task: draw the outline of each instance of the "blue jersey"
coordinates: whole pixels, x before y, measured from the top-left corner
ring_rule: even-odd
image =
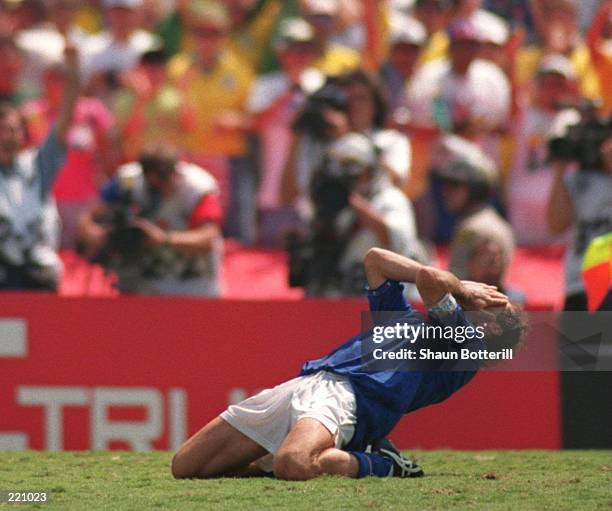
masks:
[[[346,450],[363,450],[370,442],[386,437],[404,414],[432,404],[443,401],[472,379],[478,369],[477,364],[472,363],[467,370],[447,361],[435,362],[429,370],[417,369],[408,371],[405,366],[394,369],[382,369],[372,366],[368,352],[371,348],[371,331],[355,336],[323,358],[306,362],[300,374],[307,375],[323,370],[347,376],[352,385],[357,401],[357,418],[354,435],[350,443],[346,446]],[[377,289],[367,292],[371,312],[396,311],[396,318],[409,325],[436,324],[447,326],[471,326],[458,304],[452,313],[444,317],[426,319],[407,303],[403,295],[403,285],[394,281],[387,281]],[[485,349],[482,340],[473,340],[460,345],[471,350]]]

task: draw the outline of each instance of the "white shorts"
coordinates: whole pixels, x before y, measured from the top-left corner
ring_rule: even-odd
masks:
[[[242,433],[266,449],[272,455],[277,452],[285,438],[299,419],[310,418],[321,423],[334,436],[336,448],[344,447],[352,438],[356,421],[356,402],[352,386],[346,377],[323,371],[314,374],[295,378],[273,388],[265,390],[235,405],[231,406],[219,416]],[[271,458],[260,465],[265,470],[269,470]]]

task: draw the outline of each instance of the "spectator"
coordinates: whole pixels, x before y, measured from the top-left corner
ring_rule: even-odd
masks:
[[[153,34],[139,28],[143,11],[143,0],[103,0],[104,13],[109,25],[108,30],[92,37],[84,67],[84,72],[90,83],[91,92],[109,102],[108,95],[116,91],[119,85],[119,75],[136,67],[142,54],[154,48],[159,43]]]
[[[598,75],[600,83],[603,103],[601,111],[608,115],[612,113],[612,87],[609,86],[612,81],[612,1],[605,0],[602,4],[598,12],[588,33],[587,41],[592,61]]]
[[[561,55],[551,55],[542,60],[539,71],[536,77],[534,94],[526,99],[527,103],[519,110],[513,127],[515,142],[512,168],[507,185],[506,196],[510,219],[520,245],[543,245],[562,242],[561,238],[550,233],[546,223],[546,198],[550,192],[554,177],[550,164],[547,142],[551,135],[551,126],[576,122],[578,113],[565,105],[577,104],[577,95],[573,67],[570,61]]]
[[[493,162],[475,145],[455,137],[448,137],[443,147],[437,148],[441,154],[441,159],[435,171],[442,181],[444,202],[449,211],[457,216],[458,223],[452,238],[450,260],[450,270],[462,279],[479,281],[505,289],[505,275],[511,261],[514,245],[514,237],[511,227],[496,211],[490,204],[491,197],[498,180],[497,170]]]
[[[247,105],[247,110],[254,118],[253,125],[259,135],[261,146],[261,165],[262,173],[258,197],[258,204],[260,212],[260,236],[264,242],[278,245],[284,243],[284,232],[293,222],[291,209],[281,207],[280,188],[282,173],[287,161],[291,139],[291,125],[296,114],[303,104],[306,95],[319,87],[324,80],[322,74],[310,67],[316,58],[316,49],[314,45],[314,33],[311,25],[301,18],[288,18],[281,23],[275,47],[281,67],[280,71],[269,73],[258,78],[254,84]]]
[[[434,114],[440,126],[450,126],[453,132],[460,132],[464,135],[479,137],[504,126],[508,119],[510,104],[510,87],[507,79],[499,67],[489,61],[479,59],[482,46],[481,34],[475,21],[471,19],[461,19],[449,26],[449,32],[452,43],[449,61],[440,80],[441,111]]]
[[[229,191],[225,179],[221,179],[221,191],[230,193],[226,223],[226,235],[236,237],[246,243],[254,243],[256,234],[255,215],[256,176],[248,157],[248,141],[245,133],[249,126],[245,111],[245,105],[255,76],[227,46],[227,38],[230,20],[226,9],[222,3],[203,0],[197,0],[190,4],[191,17],[189,22],[195,43],[194,52],[176,55],[169,64],[170,77],[181,91],[187,109],[192,109],[195,122],[192,129],[184,133],[180,146],[190,160],[197,162],[217,175],[223,177],[229,168]]]
[[[69,77],[61,109],[58,114],[56,124],[40,147],[34,150],[22,151],[26,141],[25,123],[19,112],[10,105],[0,105],[0,216],[2,236],[0,243],[0,289],[42,289],[51,290],[56,289],[60,264],[54,246],[56,213],[50,195],[54,180],[64,161],[67,134],[72,123],[73,112],[79,93],[78,57],[74,47],[67,45],[65,53]]]
[[[317,48],[318,58],[313,66],[328,76],[336,76],[357,69],[361,63],[361,58],[358,52],[351,48],[333,41],[333,37],[337,32],[340,5],[338,0],[300,0],[300,13],[314,27],[315,39],[315,44]]]
[[[573,0],[532,0],[531,4],[534,21],[540,40],[540,44],[523,47],[518,53],[516,64],[518,85],[524,85],[530,81],[537,72],[540,62],[547,54],[560,54],[569,59],[575,70],[576,79],[581,95],[596,100],[601,94],[598,77],[591,61],[588,48],[581,39],[577,21],[577,2]]]
[[[102,190],[101,201],[82,216],[80,230],[82,239],[90,257],[99,257],[118,274],[120,291],[126,293],[207,296],[218,296],[220,292],[219,278],[221,254],[221,235],[220,226],[222,218],[217,185],[213,177],[198,166],[178,160],[176,151],[166,146],[157,146],[143,152],[139,160],[120,167],[116,175]],[[128,224],[117,224],[116,220],[129,211],[137,211],[137,216]]]
[[[7,104],[16,105],[23,99],[19,85],[19,80],[24,63],[22,54],[11,36],[0,36],[0,101]]]
[[[225,4],[228,9],[231,22],[229,44],[230,49],[247,65],[255,72],[260,72],[265,49],[271,45],[274,26],[282,8],[282,2],[278,0],[267,0],[258,6],[256,0],[225,0]]]
[[[388,59],[381,68],[380,74],[388,96],[390,109],[393,114],[393,120],[402,124],[410,120],[401,118],[410,114],[406,111],[407,107],[406,88],[414,73],[419,60],[421,50],[426,41],[427,36],[425,27],[414,18],[395,14],[392,18],[390,34],[390,42],[391,46]]]
[[[113,107],[122,141],[122,155],[124,161],[134,161],[146,146],[164,142],[179,147],[184,134],[194,129],[193,113],[189,111],[180,89],[167,79],[168,58],[163,49],[148,51],[142,56],[138,67],[123,76],[122,81],[124,87],[116,94]]]
[[[416,0],[413,11],[413,16],[425,26],[428,35],[426,44],[421,55],[421,62],[425,64],[434,61],[445,58],[447,56],[449,45],[449,40],[445,29],[449,19],[452,2],[448,0]]]
[[[62,225],[61,248],[74,249],[78,219],[83,210],[89,207],[97,195],[99,186],[103,183],[104,177],[113,167],[112,133],[113,119],[111,114],[99,99],[88,97],[80,97],[77,102],[72,122],[66,136],[66,155],[65,162],[57,177],[53,191],[57,204]],[[22,109],[27,124],[30,145],[38,146],[44,141],[58,116],[62,105],[62,95],[69,78],[69,71],[64,64],[58,63],[48,68],[43,75],[43,88],[44,96],[37,100],[33,100],[25,104]]]
[[[491,62],[478,58],[481,47],[481,31],[472,19],[460,19],[449,26],[448,30],[452,43],[449,59],[438,60],[427,63],[418,70],[409,86],[408,101],[413,126],[423,129],[440,129],[454,132],[479,141],[495,130],[505,126],[510,112],[510,86],[507,78],[498,66]]]
[[[19,48],[24,52],[26,65],[22,76],[22,86],[28,93],[28,97],[38,97],[42,92],[42,77],[44,70],[53,65],[61,62],[66,39],[79,48],[81,63],[87,61],[87,53],[89,36],[74,24],[79,5],[78,0],[50,0],[47,18],[35,25],[19,32],[16,39]]]

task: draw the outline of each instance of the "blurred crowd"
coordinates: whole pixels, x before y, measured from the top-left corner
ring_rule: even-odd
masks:
[[[608,0],[163,0],[0,0],[0,288],[55,289],[60,269],[57,247],[76,251],[116,271],[123,292],[218,295],[223,237],[237,238],[242,244],[289,248],[290,283],[318,296],[353,295],[363,291],[361,261],[371,246],[382,246],[423,261],[431,261],[433,244],[450,243],[450,269],[462,278],[495,284],[522,302],[522,292],[505,287],[505,275],[516,246],[566,245],[566,299],[582,308],[586,293],[581,274],[584,253],[593,240],[612,231],[612,139],[609,128],[612,97],[612,2]],[[551,140],[563,147],[552,155]]]

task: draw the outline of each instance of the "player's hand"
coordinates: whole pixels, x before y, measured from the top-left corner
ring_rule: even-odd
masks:
[[[140,229],[145,234],[146,242],[149,246],[158,247],[168,243],[168,233],[163,229],[152,222],[143,218],[137,218],[132,221],[132,225]]]
[[[468,281],[461,281],[461,291],[456,298],[460,304],[464,309],[469,311],[480,310],[496,307],[506,307],[509,302],[508,298],[502,293],[498,291],[497,287],[478,282]]]

